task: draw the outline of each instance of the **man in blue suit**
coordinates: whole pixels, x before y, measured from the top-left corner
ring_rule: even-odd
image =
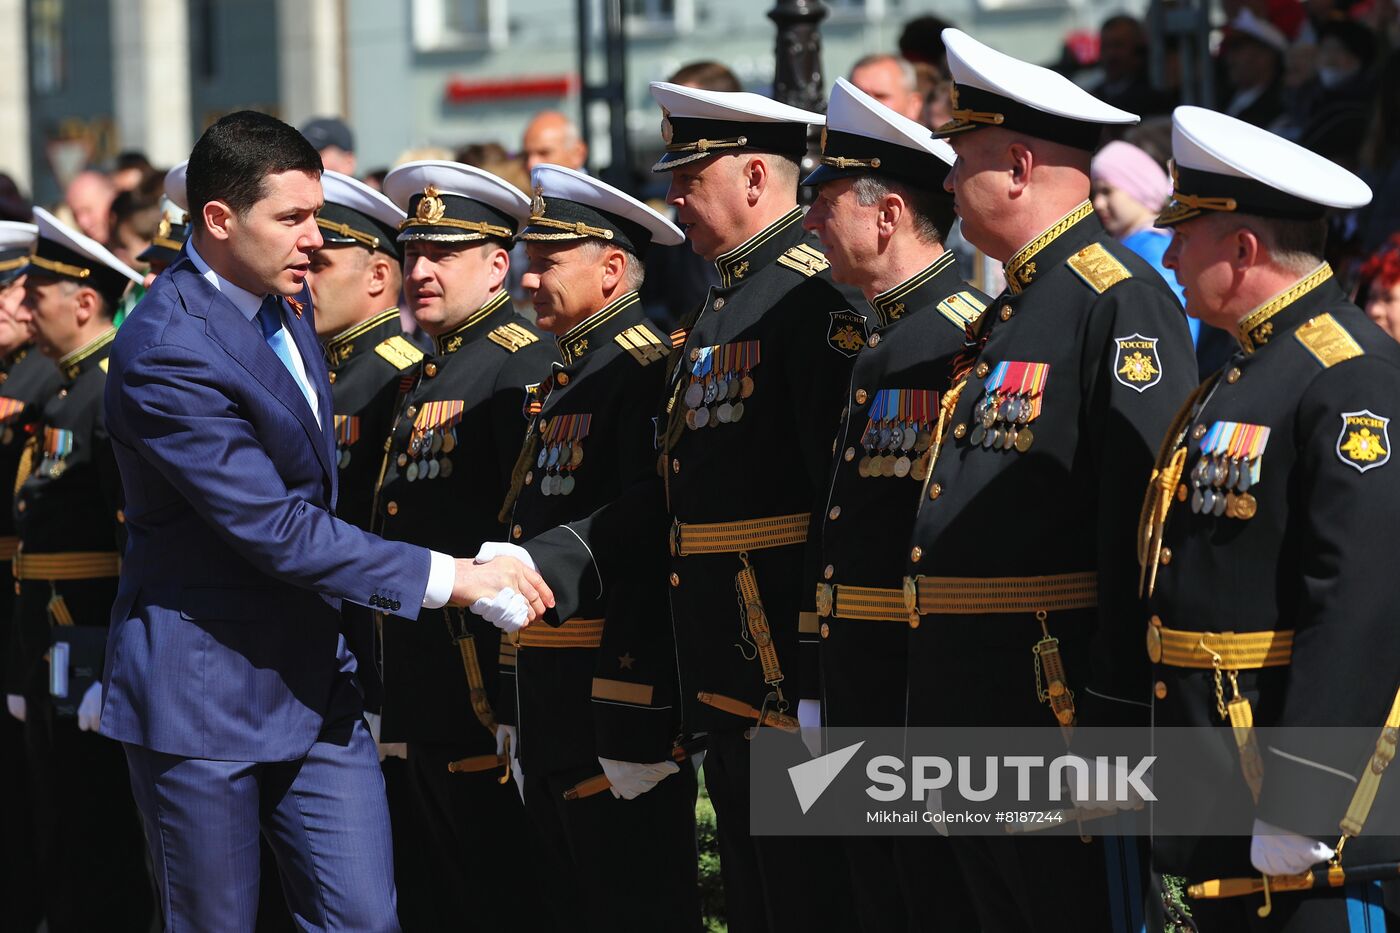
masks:
[[[108,644],[101,732],[123,742],[163,901],[167,929],[251,930],[257,906],[259,831],[273,847],[288,901],[302,929],[397,930],[388,820],[374,743],[363,719],[355,663],[341,632],[341,599],[411,619],[423,608],[469,604],[509,588],[525,596],[535,616],[553,601],[539,577],[507,558],[479,564],[403,543],[386,542],[338,519],[331,393],[305,281],[311,253],[323,245],[315,217],[322,204],[320,156],[294,129],[266,115],[243,111],[218,120],[197,142],[188,164],[187,189],[193,232],[183,251],[133,312],[114,343],[107,383],[105,412],[125,491],[128,539]]]

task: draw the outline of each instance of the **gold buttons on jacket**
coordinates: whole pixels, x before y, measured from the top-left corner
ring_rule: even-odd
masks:
[[[868,346],[872,347],[876,347],[880,341],[880,335],[877,333],[871,335],[868,341]]]
[[[1170,564],[1172,557],[1171,549],[1167,547],[1163,547],[1161,550],[1159,559],[1162,566],[1166,566]]]
[[[1160,663],[1162,656],[1162,643],[1160,630],[1162,622],[1159,616],[1154,614],[1150,618],[1146,636],[1146,647],[1149,658],[1154,664]]]
[[[526,473],[524,480],[524,484],[528,486],[532,484],[533,480],[533,470]]]
[[[966,424],[960,423],[955,427],[953,434],[956,439],[963,439],[967,433],[968,429]]]
[[[396,501],[391,501],[386,504],[386,513],[391,516],[398,515],[399,507]]]
[[[430,378],[435,377],[438,371],[437,365],[433,362],[428,362],[424,368],[425,375]]]
[[[715,310],[720,310],[724,307],[726,303],[726,299],[722,296],[716,298],[713,305]]]
[[[1241,370],[1237,367],[1233,367],[1226,373],[1226,381],[1231,384],[1236,383],[1242,375]]]
[[[1008,321],[1014,314],[1014,310],[1010,305],[1003,307],[1000,313],[1000,319],[1003,321]]]
[[[868,398],[868,392],[862,388],[855,391],[855,401],[859,404],[864,404]]]
[[[565,372],[559,372],[555,377],[555,383],[560,386],[566,386],[569,381],[569,375]]]
[[[941,484],[935,482],[930,485],[929,490],[929,500],[936,500],[941,494]]]
[[[832,520],[838,519],[841,513],[841,510],[840,506],[833,506],[828,513],[828,518]]]
[[[976,378],[982,378],[986,376],[990,369],[990,366],[985,362],[981,362],[977,364],[975,371]]]
[[[1154,696],[1158,699],[1165,699],[1168,693],[1167,685],[1162,681],[1156,681],[1154,688]]]
[[[1191,435],[1194,440],[1199,440],[1206,432],[1207,428],[1201,424],[1197,424],[1192,430]]]
[[[673,473],[677,474],[681,471],[681,466],[680,462],[678,458],[671,458],[671,466]]]
[[[336,381],[336,377],[337,375],[335,371],[330,371],[328,374],[328,379],[329,383],[333,385]]]
[[[669,576],[670,584],[674,587],[678,587],[680,584],[680,578],[678,573],[672,572]]]
[[[829,638],[830,630],[829,624],[824,622],[820,627],[820,636],[823,640]]]
[[[405,412],[408,418],[415,418],[419,408],[415,405],[409,405]]]
[[[911,561],[916,563],[920,561],[923,555],[922,547],[916,545],[911,549],[910,556]]]
[[[829,564],[824,568],[823,575],[824,579],[830,580],[834,574],[834,566]]]
[[[845,461],[850,462],[854,459],[855,453],[855,449],[852,447],[848,447],[845,451],[843,456]]]
[[[512,537],[516,539],[522,538],[523,530],[521,524],[515,524],[512,529]]]

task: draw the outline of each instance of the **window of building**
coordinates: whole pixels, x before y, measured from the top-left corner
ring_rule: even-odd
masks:
[[[502,48],[508,42],[508,27],[505,0],[412,0],[412,25],[415,50],[422,52],[447,51],[482,48]]]
[[[65,82],[65,47],[63,31],[64,5],[63,0],[33,0],[30,7],[30,49],[31,79],[34,92],[38,94],[51,94],[62,90]]]

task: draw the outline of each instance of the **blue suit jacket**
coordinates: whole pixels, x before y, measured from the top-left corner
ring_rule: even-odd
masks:
[[[325,720],[361,703],[352,673],[356,664],[341,635],[340,599],[415,618],[427,584],[430,558],[426,549],[382,540],[334,517],[336,481],[331,393],[323,353],[315,337],[309,294],[302,294],[303,314],[285,313],[286,323],[319,395],[320,426],[291,376],[261,333],[181,255],[125,320],[110,356],[105,410],[126,496],[127,545],[108,643],[101,731],[112,738],[176,756],[245,761],[291,760],[308,752]]]

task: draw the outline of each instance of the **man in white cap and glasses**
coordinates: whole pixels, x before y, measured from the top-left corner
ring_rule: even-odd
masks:
[[[529,216],[529,200],[512,185],[480,169],[452,162],[419,160],[395,168],[384,180],[384,194],[406,213],[397,236],[404,254],[404,292],[409,310],[433,344],[425,355],[397,340],[371,351],[404,368],[409,381],[383,447],[386,452],[371,514],[373,529],[386,538],[475,552],[482,543],[506,537],[500,513],[527,424],[529,389],[545,380],[557,355],[554,343],[514,313],[505,286],[513,238]],[[537,844],[510,773],[515,750],[507,745],[499,713],[514,699],[500,672],[504,646],[500,629],[464,609],[449,607],[412,622],[383,615],[379,625],[383,695],[382,743],[407,743],[408,769],[428,860],[442,874],[433,906],[442,926],[469,916],[483,930],[531,927],[542,920],[547,901],[535,886],[544,876],[533,872],[518,878],[512,867],[535,859]],[[522,602],[515,624],[527,621]]]
[[[15,477],[15,648],[28,708],[25,729],[45,915],[50,929],[145,928],[154,909],[143,853],[143,842],[121,746],[96,732],[101,707],[103,656],[125,538],[121,484],[104,416],[103,392],[115,329],[111,318],[124,292],[142,277],[100,245],[37,208],[38,241],[25,269],[25,295],[17,320],[33,328],[35,348],[58,369],[58,390],[42,400]]]
[[[812,581],[820,627],[824,723],[833,727],[897,727],[904,723],[909,628],[902,587],[907,541],[923,485],[938,449],[941,404],[968,334],[992,299],[961,280],[954,255],[943,247],[954,220],[953,199],[942,185],[955,157],[948,143],[932,139],[926,128],[890,109],[840,77],[830,97],[820,165],[803,183],[818,190],[803,226],[817,233],[836,280],[859,288],[867,301],[868,341],[854,359],[846,408],[842,411],[820,527],[818,567],[834,567],[832,576]],[[871,929],[966,928],[976,924],[966,890],[947,839],[855,836],[845,839],[858,913]]]
[[[1229,877],[1269,885],[1279,876],[1317,874],[1330,879],[1301,892],[1275,892],[1264,918],[1259,896],[1190,902],[1200,930],[1342,931],[1384,928],[1398,919],[1381,904],[1380,881],[1355,869],[1389,863],[1392,883],[1400,844],[1367,822],[1400,726],[1400,636],[1393,613],[1400,596],[1392,559],[1394,541],[1382,517],[1400,510],[1400,474],[1389,426],[1400,408],[1400,348],[1348,299],[1325,260],[1328,211],[1363,208],[1372,195],[1361,179],[1318,155],[1233,117],[1196,107],[1178,107],[1173,116],[1174,197],[1157,221],[1175,234],[1164,258],[1185,289],[1188,314],[1237,334],[1242,350],[1193,394],[1166,433],[1145,505],[1141,556],[1150,606],[1143,615],[1155,682],[1154,725],[1233,729],[1230,754],[1204,756],[1190,768],[1194,802],[1208,801],[1203,825],[1238,828],[1238,837],[1157,836],[1153,844],[1154,866],[1196,884]],[[1287,727],[1355,727],[1356,738],[1321,744]],[[1272,728],[1267,740],[1251,734],[1251,726]]]
[[[953,120],[934,131],[958,153],[945,187],[953,193],[965,238],[1004,265],[1008,285],[974,329],[968,369],[948,392],[949,429],[921,500],[906,561],[906,599],[911,629],[908,721],[911,726],[1059,726],[1066,734],[1079,723],[1147,725],[1150,686],[1137,635],[1121,623],[1138,612],[1134,535],[1144,476],[1171,415],[1195,382],[1195,362],[1185,317],[1169,288],[1150,266],[1107,235],[1088,202],[1090,158],[1105,125],[1135,124],[1137,116],[1108,106],[1053,72],[1005,56],[953,28],[943,32],[954,82]],[[1134,841],[1096,835],[1090,840],[999,835],[952,839],[985,930],[1133,930],[1143,911],[1145,866]]]
[[[555,883],[556,912],[588,930],[699,930],[700,918],[695,842],[695,767],[672,759],[681,725],[675,663],[662,544],[656,538],[640,557],[650,572],[631,572],[584,603],[570,619],[551,614],[509,637],[515,657],[516,710],[524,802],[545,844],[543,870]],[[532,171],[534,194],[530,218],[520,235],[530,260],[522,282],[532,296],[539,326],[553,335],[561,358],[534,394],[532,419],[501,515],[509,521],[514,541],[587,516],[638,483],[656,483],[655,410],[664,382],[671,341],[647,322],[637,291],[644,278],[646,258],[684,242],[680,230],[667,219],[624,193],[568,167],[540,163]]]
[[[815,236],[804,233],[797,201],[799,167],[809,128],[823,117],[744,92],[714,92],[654,82],[666,149],[653,171],[672,173],[668,198],[696,253],[714,263],[720,282],[674,334],[657,430],[661,480],[640,485],[590,519],[546,533],[527,544],[546,579],[564,592],[556,607],[560,618],[572,617],[584,598],[633,574],[649,575],[653,555],[638,556],[638,528],[670,526],[669,558],[659,569],[668,578],[685,731],[707,733],[706,784],[716,810],[728,917],[731,930],[801,930],[853,924],[843,879],[827,877],[815,887],[810,880],[843,857],[832,840],[749,836],[751,728],[795,733],[781,737],[797,744],[799,721],[818,725],[817,618],[808,611],[810,583],[804,572],[809,524],[829,468],[831,435],[850,360],[865,342],[865,320],[835,286]]]

